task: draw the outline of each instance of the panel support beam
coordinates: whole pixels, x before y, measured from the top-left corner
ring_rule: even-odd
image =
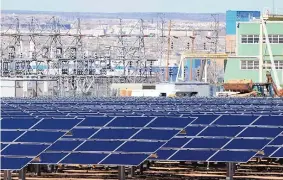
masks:
[[[40,164],[35,164],[35,172],[37,176],[41,176],[41,169]]]
[[[135,167],[133,166],[132,165],[129,169],[129,177],[133,178],[134,176],[135,171]]]
[[[11,171],[7,170],[5,170],[4,173],[4,180],[12,180],[12,176]]]
[[[26,171],[25,167],[19,171],[19,180],[25,180],[26,178]]]
[[[227,171],[226,180],[233,180],[234,170],[234,163],[229,162],[228,164],[227,162]]]
[[[125,166],[119,166],[118,169],[118,180],[125,180],[126,179],[125,174]]]

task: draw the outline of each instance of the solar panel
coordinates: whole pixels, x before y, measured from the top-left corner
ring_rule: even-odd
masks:
[[[138,166],[140,163],[145,161],[148,157],[148,155],[146,154],[111,154],[111,155],[101,162],[100,163],[100,164],[105,165],[123,165],[134,166]]]
[[[221,162],[245,162],[249,161],[252,157],[256,155],[257,152],[251,151],[220,151],[217,153],[212,157],[207,160],[207,161],[211,161],[216,162],[214,161]]]
[[[229,140],[230,139],[216,138],[195,138],[190,141],[188,141],[190,142],[183,147],[186,148],[198,148],[215,149],[219,149],[226,144]]]
[[[216,151],[210,150],[181,150],[174,154],[173,153],[173,157],[171,154],[170,160],[177,161],[207,161],[208,158],[213,155]]]
[[[23,158],[9,157],[5,157],[1,156],[1,170],[19,170],[21,169],[33,159],[31,158]]]

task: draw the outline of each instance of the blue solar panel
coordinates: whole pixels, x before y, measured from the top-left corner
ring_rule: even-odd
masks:
[[[69,154],[67,153],[41,153],[39,157],[40,159],[40,161],[38,162],[34,162],[34,164],[57,164],[57,162],[58,162],[67,155]]]
[[[191,139],[189,138],[174,138],[172,139],[163,146],[163,147],[170,148],[179,148],[183,146],[185,144]]]
[[[151,117],[117,117],[117,118],[113,120],[110,124],[107,125],[107,127],[143,127],[150,122],[153,118]]]
[[[264,146],[270,142],[270,140],[264,139],[236,139],[232,140],[230,143],[223,148],[227,149],[255,149],[259,150],[263,148]]]
[[[262,116],[261,118],[254,123],[254,125],[258,125],[273,126],[283,126],[283,116]]]
[[[40,145],[22,144],[11,144],[8,146],[3,150],[2,149],[1,155],[6,155],[23,156],[37,156],[39,154],[49,146],[47,145]]]
[[[76,150],[79,151],[103,151],[101,152],[106,151],[113,151],[124,142],[122,141],[88,141],[84,143]]]
[[[233,137],[235,136],[245,128],[239,127],[209,127],[203,131],[199,136],[216,136],[229,137]]]
[[[18,138],[19,136],[25,132],[26,131],[1,131],[1,142],[11,142]]]
[[[127,139],[134,135],[138,130],[139,129],[103,129],[98,132],[98,133],[93,136],[92,137],[91,139],[122,139]]]
[[[159,117],[156,119],[146,127],[151,127],[168,128],[183,128],[193,121],[195,119],[191,118],[180,118],[164,117]]]
[[[254,127],[250,127],[248,128],[241,133],[238,137],[258,137],[273,138],[280,134],[281,134],[281,133],[283,129],[281,128],[266,128]]]
[[[2,119],[1,122],[1,128],[4,129],[28,129],[38,122],[40,120],[32,118],[30,119]]]
[[[255,116],[230,116],[224,115],[220,117],[217,121],[212,124],[214,125],[248,125],[252,123],[257,117]]]
[[[177,136],[195,136],[202,131],[205,127],[199,126],[189,126],[185,128],[186,134],[181,134]]]
[[[257,152],[247,151],[219,151],[219,152],[215,154],[212,158],[209,159],[209,161],[214,162],[245,162],[249,161],[252,157],[256,155]]]
[[[279,148],[277,147],[270,147],[268,146],[263,149],[264,154],[263,155],[259,154],[256,155],[256,157],[268,157]]]
[[[18,158],[12,157],[14,158],[8,157],[2,157],[1,155],[1,164],[0,169],[3,170],[19,170],[21,169],[33,159],[31,158]]]
[[[71,151],[76,148],[76,147],[82,143],[82,141],[66,141],[60,140],[51,145],[48,149],[50,151]]]
[[[157,153],[157,158],[151,158],[149,159],[158,160],[166,160],[177,151],[173,150],[158,150]]]
[[[85,129],[75,128],[71,130],[71,135],[65,135],[64,138],[70,138],[75,139],[77,138],[84,139],[88,138],[99,130],[100,129],[93,129],[87,128]]]
[[[150,153],[154,152],[161,147],[164,143],[162,142],[144,142],[130,141],[132,142],[127,142],[118,149],[117,152],[146,152]]]
[[[180,131],[181,130],[167,130],[151,129],[146,129],[142,130],[133,137],[132,139],[143,139],[160,140],[168,140],[170,139]]]
[[[62,164],[87,164],[85,165],[93,164],[97,164],[109,154],[95,153],[72,153],[69,155],[60,162]]]
[[[216,139],[200,138],[196,138],[191,141],[185,146],[183,147],[186,148],[204,148],[209,149],[218,148],[216,149],[220,148],[226,144],[229,140],[230,139],[222,139],[214,138]]]
[[[93,127],[101,127],[105,125],[110,122],[111,119],[112,121],[113,117],[86,117],[84,121],[79,124],[78,126]]]
[[[144,154],[112,154],[103,161],[99,164],[113,165],[117,165],[118,164],[122,165],[137,166],[139,165],[148,158],[148,155]]]
[[[268,144],[270,145],[281,145],[279,146],[283,145],[283,136],[279,136],[277,137],[273,140],[273,141]]]
[[[277,149],[269,156],[272,158],[282,158],[283,156],[283,148],[281,147]]]
[[[23,135],[18,139],[14,142],[37,142],[52,143],[58,139],[66,133],[64,132],[52,132],[34,131],[29,131]]]
[[[215,119],[219,117],[220,116],[210,115],[202,115],[204,116],[198,115],[196,120],[193,122],[191,123],[194,124],[198,124],[207,125],[212,123]]]
[[[44,130],[48,129],[52,130],[56,129],[57,130],[69,130],[83,120],[81,119],[69,119],[65,118],[67,119],[43,119],[40,123],[33,127],[33,129],[40,129]]]
[[[217,151],[207,150],[181,150],[179,151],[168,160],[181,161],[205,161]]]

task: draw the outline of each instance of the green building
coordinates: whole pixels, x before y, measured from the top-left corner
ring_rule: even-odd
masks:
[[[260,78],[259,61],[263,62],[262,75],[262,82],[266,81],[265,75],[267,71],[271,71],[271,63],[266,41],[264,34],[263,38],[263,42],[260,46],[260,40],[261,24],[260,20],[255,20],[248,22],[238,22],[236,32],[236,51],[235,57],[230,56],[227,60],[225,64],[225,70],[224,81],[239,79],[251,79],[255,82],[261,82]],[[266,21],[266,28],[268,35],[272,52],[274,59],[275,67],[280,84],[283,84],[283,21]],[[262,52],[259,51],[262,44]],[[271,74],[274,75],[274,73]]]

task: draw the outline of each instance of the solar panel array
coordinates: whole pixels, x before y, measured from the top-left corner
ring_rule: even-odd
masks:
[[[283,103],[281,99],[256,98],[252,99],[235,99],[219,98],[209,99],[205,98],[185,99],[143,98],[93,98],[85,99],[75,98],[71,99],[2,99],[1,119],[1,169],[20,169],[28,163],[51,164],[87,164],[122,165],[137,166],[147,159],[156,160],[189,161],[246,162],[255,156],[259,156],[280,158],[283,154],[283,136],[281,136],[283,125]],[[157,158],[151,159],[150,155],[157,152]],[[257,154],[263,150],[264,154]]]

